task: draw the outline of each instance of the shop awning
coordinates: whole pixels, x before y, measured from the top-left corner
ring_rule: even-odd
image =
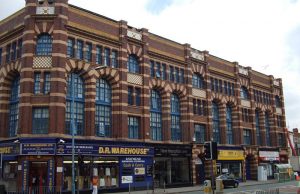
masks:
[[[293,167],[289,164],[275,164],[275,166],[279,169],[289,169]]]

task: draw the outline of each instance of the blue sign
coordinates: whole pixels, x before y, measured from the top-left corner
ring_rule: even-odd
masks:
[[[47,186],[49,187],[48,191],[49,189],[49,192],[53,191],[54,188],[53,187],[54,183],[55,185],[54,180],[54,175],[55,177],[54,171],[54,167],[55,169],[54,164],[54,160],[49,160],[48,163],[48,179]]]
[[[88,155],[98,155],[98,150],[99,146],[95,145],[82,144],[79,144],[75,145],[75,150],[74,148],[75,154],[81,153],[79,154]],[[72,144],[61,144],[57,145],[57,155],[71,155],[72,153]]]
[[[29,169],[29,161],[23,161],[22,166],[23,171],[22,172],[22,191],[25,192],[27,191],[28,185],[28,177],[29,171],[28,173]]]
[[[22,143],[21,146],[21,154],[24,155],[54,155],[55,153],[56,148],[55,144],[49,143]]]

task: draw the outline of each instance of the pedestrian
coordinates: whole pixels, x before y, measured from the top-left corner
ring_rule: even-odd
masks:
[[[97,189],[98,181],[98,176],[93,176],[92,179],[92,187],[93,191],[92,194],[98,194],[98,187]]]

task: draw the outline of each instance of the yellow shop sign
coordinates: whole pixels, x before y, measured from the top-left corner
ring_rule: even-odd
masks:
[[[244,151],[238,150],[218,150],[218,160],[244,160]]]

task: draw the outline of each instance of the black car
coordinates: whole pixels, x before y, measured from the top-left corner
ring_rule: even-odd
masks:
[[[225,189],[225,187],[232,187],[237,188],[239,185],[239,180],[235,179],[233,176],[226,174],[224,174],[219,176],[218,175],[217,179],[221,179],[223,183]]]

